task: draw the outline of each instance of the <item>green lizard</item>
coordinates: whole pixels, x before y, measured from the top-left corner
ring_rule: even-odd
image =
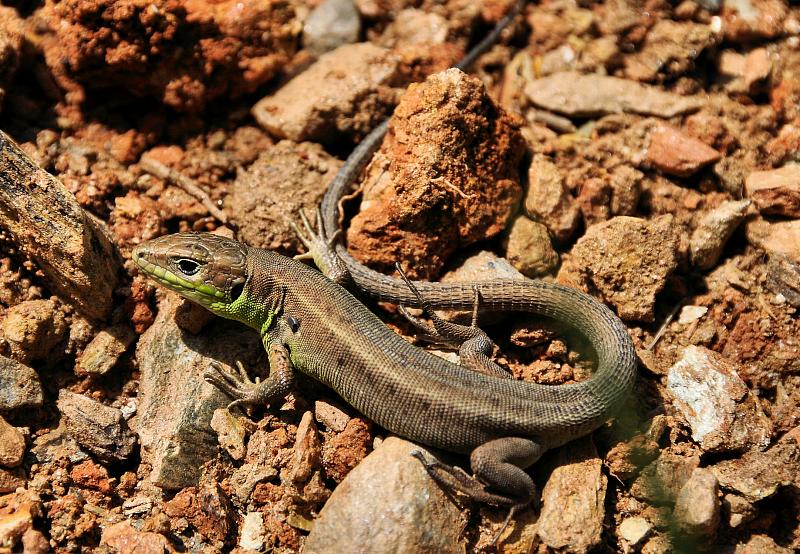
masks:
[[[511,508],[509,516],[536,498],[536,487],[525,470],[545,451],[594,430],[607,420],[632,388],[635,377],[635,350],[623,324],[609,309],[588,295],[561,285],[530,280],[498,280],[468,283],[424,283],[392,278],[373,271],[355,261],[338,240],[337,202],[349,189],[386,132],[386,122],[370,134],[351,154],[326,194],[318,219],[318,235],[307,224],[302,238],[323,274],[300,262],[263,249],[252,248],[234,240],[208,233],[181,233],[152,240],[135,249],[132,259],[147,276],[221,316],[242,322],[259,331],[269,359],[269,377],[261,383],[252,382],[240,365],[237,373],[229,373],[214,364],[204,376],[240,404],[268,404],[284,397],[291,387],[296,369],[326,384],[360,412],[388,430],[425,445],[469,455],[474,478],[447,465],[429,461],[416,453],[433,479],[443,487],[464,493],[478,501]],[[591,378],[578,384],[546,386],[516,381],[488,357],[492,342],[475,324],[479,309],[525,311],[550,318],[582,334],[594,348],[598,367]],[[392,331],[340,284],[349,282],[371,295],[403,305],[422,307],[433,323],[433,328],[407,316],[430,333],[461,342],[460,365],[450,363],[408,343]],[[473,309],[473,326],[462,326],[440,320],[431,309]],[[465,58],[464,67],[490,44],[512,17],[511,13]]]

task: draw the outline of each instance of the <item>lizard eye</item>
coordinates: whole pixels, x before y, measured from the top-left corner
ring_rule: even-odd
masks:
[[[188,259],[181,259],[177,261],[177,265],[181,272],[187,275],[193,275],[197,273],[200,268],[200,264],[194,260]]]

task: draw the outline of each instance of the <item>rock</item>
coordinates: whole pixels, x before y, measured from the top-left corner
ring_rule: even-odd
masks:
[[[531,163],[528,174],[528,188],[524,202],[525,213],[533,220],[544,223],[557,241],[563,243],[569,241],[578,226],[580,219],[580,212],[565,183],[556,165],[543,156],[537,155]]]
[[[279,1],[249,2],[203,2],[143,4],[106,0],[88,4],[48,4],[39,16],[42,27],[41,48],[50,73],[61,90],[69,91],[67,103],[77,105],[85,96],[101,103],[110,88],[131,102],[130,94],[142,98],[141,104],[158,111],[166,106],[181,112],[199,113],[215,101],[222,103],[252,92],[282,73],[296,51],[301,24],[294,5]]]
[[[19,468],[12,470],[0,468],[0,494],[6,494],[14,491],[20,487],[25,487],[27,481],[25,471],[21,468]]]
[[[784,32],[783,23],[788,11],[788,4],[781,0],[725,0],[724,21],[723,29],[726,41],[737,42],[747,42],[767,38],[775,38]]]
[[[8,87],[12,82],[22,56],[23,37],[25,32],[25,23],[14,8],[2,6],[0,10],[0,46],[0,107],[5,96]]]
[[[420,9],[408,8],[400,11],[388,25],[380,38],[380,46],[396,49],[398,45],[434,45],[446,43],[448,38],[449,25],[446,18],[436,13],[430,13]]]
[[[14,360],[0,355],[0,413],[14,412],[23,409],[40,408],[43,403],[43,395],[40,380],[35,370]]]
[[[625,57],[625,77],[640,81],[653,81],[661,74],[671,77],[684,73],[692,67],[694,60],[708,47],[716,43],[720,38],[710,25],[690,22],[678,22],[667,19],[659,19],[648,32],[643,45],[640,51]]]
[[[800,220],[794,220],[770,222],[760,218],[747,221],[745,228],[746,237],[751,244],[764,250],[771,255],[782,256],[794,263],[800,263]]]
[[[726,50],[720,53],[718,67],[719,73],[726,78],[725,88],[728,92],[750,94],[754,89],[755,84],[767,78],[771,74],[772,64],[766,48],[757,48],[744,55],[732,50]]]
[[[4,341],[8,343],[12,357],[24,363],[28,363],[32,360],[41,360],[50,357],[58,359],[58,354],[51,351],[64,339],[69,327],[62,307],[55,300],[28,300],[10,308],[0,326]]]
[[[425,553],[462,551],[460,532],[461,511],[433,481],[418,461],[409,454],[420,447],[396,437],[389,437],[339,484],[315,521],[314,526],[305,543],[304,550],[306,554],[337,552],[414,552]],[[427,459],[433,459],[430,453],[424,453]]]
[[[793,441],[786,441],[775,445],[767,451],[751,451],[747,452],[739,458],[720,462],[708,468],[714,473],[723,489],[736,492],[749,501],[755,502],[771,496],[781,487],[793,484],[800,473],[800,446]]]
[[[328,142],[341,139],[342,134],[352,137],[363,137],[390,115],[397,96],[396,91],[390,88],[398,85],[399,71],[399,59],[388,50],[367,42],[342,46],[321,56],[318,61],[286,84],[275,93],[260,100],[252,109],[252,114],[259,124],[274,136],[300,141]]]
[[[72,194],[56,179],[38,166],[4,133],[0,133],[0,226],[10,233],[16,246],[37,265],[51,290],[92,318],[103,319],[112,307],[112,293],[117,283],[119,262],[109,235],[99,221],[82,209]]]
[[[51,550],[51,546],[48,540],[43,533],[34,529],[29,529],[22,535],[23,554],[48,554]]]
[[[690,478],[682,488],[676,500],[674,512],[679,525],[684,532],[703,541],[712,539],[715,535],[720,521],[720,501],[718,497],[718,481],[712,472],[705,468],[696,468]]]
[[[244,457],[246,450],[245,442],[247,435],[247,430],[240,420],[235,416],[226,408],[217,408],[213,413],[210,423],[211,428],[217,433],[217,439],[219,443],[228,453],[234,460],[241,461]]]
[[[345,428],[351,417],[338,407],[322,400],[317,400],[314,404],[314,416],[317,421],[322,424],[328,429],[335,432],[342,432]]]
[[[59,410],[66,423],[66,428],[69,434],[80,446],[85,448],[93,454],[104,463],[117,463],[125,460],[132,455],[136,442],[136,437],[129,429],[119,410],[102,404],[86,396],[78,394],[62,389],[59,393],[57,404]]]
[[[725,245],[736,229],[744,219],[751,202],[747,200],[723,202],[720,206],[707,212],[702,218],[690,238],[690,258],[693,265],[701,270],[707,270],[713,268],[717,263],[722,255]]]
[[[360,212],[352,219],[347,235],[349,251],[360,261],[383,271],[392,272],[399,261],[411,278],[432,277],[440,272],[449,256],[458,249],[492,237],[503,230],[516,210],[522,193],[518,168],[525,146],[515,120],[494,103],[481,81],[454,68],[431,76],[423,83],[411,85],[393,115],[387,136],[367,171]]]
[[[404,74],[413,82],[422,81],[429,75],[448,69],[460,61],[466,52],[470,30],[481,21],[479,8],[473,4],[464,4],[447,14],[443,11],[436,12],[430,11],[418,4],[406,3],[406,6],[418,5],[420,9],[408,7],[399,10],[389,22],[378,38],[377,44],[392,50],[403,60],[401,67]]]
[[[505,241],[506,257],[511,264],[524,275],[532,278],[541,276],[550,273],[558,264],[558,255],[554,249],[546,225],[529,220],[525,215],[520,215],[513,220],[507,237]]]
[[[91,460],[87,460],[74,466],[71,470],[69,475],[74,484],[80,487],[99,491],[106,495],[110,495],[113,491],[113,487],[106,468],[98,464]]]
[[[135,530],[128,521],[122,521],[104,529],[99,544],[109,547],[119,554],[162,554],[176,552],[164,535],[156,533]]]
[[[27,491],[3,497],[3,511],[0,515],[0,545],[10,551],[15,551],[14,547],[19,543],[25,533],[32,529],[34,519],[42,515],[43,507],[40,498],[34,493]]]
[[[4,419],[0,416],[0,465],[9,468],[14,468],[21,464],[25,452],[26,444],[24,435],[15,427],[11,425]]]
[[[800,164],[792,163],[777,169],[751,172],[745,179],[745,189],[747,196],[753,200],[761,213],[766,214],[784,216],[794,218],[800,218]]]
[[[732,493],[728,493],[723,496],[722,507],[727,520],[728,525],[732,528],[738,527],[744,523],[751,521],[758,515],[758,511],[753,504],[737,494]]]
[[[781,256],[770,256],[767,265],[767,278],[765,284],[768,289],[785,299],[789,304],[796,308],[800,308],[800,264],[791,262]]]
[[[652,130],[650,143],[647,152],[647,161],[661,171],[666,174],[684,177],[691,175],[704,166],[718,161],[721,157],[720,153],[704,143],[669,126],[661,125]]]
[[[576,201],[584,218],[585,224],[588,227],[607,220],[611,217],[611,207],[612,191],[611,186],[608,180],[596,177],[591,177],[582,182],[580,186]]]
[[[80,375],[105,375],[112,369],[135,340],[137,336],[129,326],[124,324],[118,324],[110,327],[99,332],[86,347],[83,352],[76,361],[75,372]]]
[[[189,487],[180,491],[170,500],[163,504],[164,513],[173,519],[184,518],[191,524],[204,539],[212,543],[225,541],[234,525],[234,510],[227,496],[218,483],[212,481],[205,476],[199,487]]]
[[[352,0],[325,0],[314,8],[308,16],[303,27],[303,46],[314,55],[318,56],[345,44],[353,43],[358,40],[361,28],[361,22],[359,13]]]
[[[240,238],[249,245],[278,251],[287,254],[296,253],[301,244],[290,224],[290,220],[299,223],[298,212],[302,209],[310,216],[314,213],[329,183],[342,164],[324,151],[320,145],[311,143],[293,143],[289,141],[282,141],[273,147],[264,151],[252,165],[238,175],[231,189],[228,199],[228,212],[232,221],[239,227]]]
[[[307,482],[315,471],[321,467],[322,447],[320,440],[313,418],[312,414],[309,410],[303,416],[298,426],[292,458],[289,465],[290,480],[296,485],[301,485]]]
[[[649,220],[623,216],[618,216],[608,221],[590,227],[573,248],[570,257],[564,262],[558,277],[559,282],[576,284],[590,290],[596,290],[604,300],[612,304],[622,319],[640,321],[653,321],[656,294],[663,289],[668,278],[677,267],[679,235],[671,215],[666,215]]]
[[[629,546],[633,547],[640,543],[651,533],[653,526],[645,518],[635,516],[633,517],[628,517],[621,522],[618,528],[618,534]]]
[[[278,472],[274,467],[257,464],[246,463],[235,470],[230,480],[232,491],[235,498],[243,505],[247,504],[254,489],[257,484],[264,482],[277,476]]]
[[[682,325],[688,325],[700,319],[708,312],[708,308],[704,306],[686,305],[681,308],[681,310],[678,319],[678,323]]]
[[[261,552],[265,542],[264,531],[264,518],[262,512],[248,512],[244,517],[242,522],[238,546],[242,548]]]
[[[217,436],[210,430],[210,423],[214,410],[226,406],[230,400],[214,386],[204,381],[202,374],[213,362],[223,363],[230,371],[237,359],[251,367],[263,356],[263,348],[257,336],[240,324],[230,321],[216,319],[198,336],[181,331],[175,321],[175,312],[182,301],[178,295],[169,293],[160,304],[158,318],[139,340],[135,354],[141,374],[139,397],[139,406],[134,425],[142,446],[142,462],[151,465],[150,480],[157,486],[171,490],[196,485],[200,474],[200,466],[217,454]]]
[[[603,462],[597,455],[594,445],[587,436],[572,442],[568,448],[563,448],[558,451],[558,462],[542,492],[542,508],[537,524],[538,528],[537,532],[545,545],[554,550],[578,553],[585,553],[600,545],[605,514],[604,505],[607,486],[607,479],[603,472]]]
[[[443,275],[441,279],[442,282],[465,282],[479,280],[506,279],[526,279],[507,259],[498,256],[491,252],[482,250],[468,257],[456,268]]]
[[[626,482],[630,482],[639,474],[643,467],[658,458],[660,450],[657,442],[646,435],[636,435],[629,440],[617,443],[605,456],[605,462],[610,473],[619,480]]]
[[[764,449],[769,443],[771,428],[770,421],[763,412],[758,400],[738,375],[736,366],[729,360],[714,352],[703,347],[690,345],[685,348],[683,355],[668,371],[667,388],[675,399],[674,405],[687,421],[692,430],[692,436],[706,452],[742,451],[753,448]]]
[[[369,425],[363,418],[352,418],[342,432],[328,437],[324,444],[322,453],[323,457],[322,461],[327,477],[338,483],[366,457],[373,442],[373,437],[369,430]]]
[[[560,72],[530,82],[525,89],[525,93],[533,104],[545,109],[578,118],[591,118],[613,113],[634,113],[668,118],[694,111],[702,107],[703,103],[699,98],[687,97],[665,92],[657,88],[644,85],[625,79],[595,74],[583,74],[575,72]]]
[[[630,491],[635,498],[654,504],[674,503],[682,488],[690,478],[693,472],[699,465],[699,456],[686,456],[675,454],[668,450],[663,450],[657,459],[645,467],[631,486]]]
[[[611,200],[610,207],[612,215],[633,215],[637,212],[641,191],[641,182],[644,176],[643,173],[627,165],[616,166],[612,172],[609,183],[611,190]]]
[[[792,554],[796,551],[791,548],[780,547],[771,537],[764,535],[752,535],[746,543],[737,544],[732,554]]]

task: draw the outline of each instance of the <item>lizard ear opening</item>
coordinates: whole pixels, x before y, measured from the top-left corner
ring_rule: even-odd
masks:
[[[242,282],[237,283],[231,288],[230,295],[232,301],[237,300],[241,295],[243,291],[245,284],[243,280]]]

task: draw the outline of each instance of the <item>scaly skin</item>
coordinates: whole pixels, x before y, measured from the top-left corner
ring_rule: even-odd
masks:
[[[269,403],[289,390],[292,367],[328,385],[360,412],[387,429],[417,442],[455,452],[473,453],[473,469],[504,495],[486,500],[497,504],[514,505],[527,503],[533,495],[533,483],[516,484],[514,478],[531,480],[528,476],[487,475],[476,468],[475,452],[505,460],[523,458],[520,467],[527,467],[545,450],[592,431],[605,421],[631,389],[636,371],[633,347],[621,323],[605,306],[576,290],[536,281],[500,280],[478,283],[482,308],[527,311],[567,323],[588,338],[597,352],[598,368],[592,378],[578,384],[543,386],[485,374],[443,360],[411,345],[386,327],[379,319],[345,289],[303,263],[212,234],[183,233],[159,238],[139,246],[132,257],[141,270],[159,283],[206,307],[217,315],[242,322],[259,331],[273,367],[269,380],[257,385],[228,376],[210,376],[210,380],[244,403]],[[501,440],[488,454],[480,446],[506,438],[525,439],[523,451],[508,452]],[[453,284],[444,289],[452,298],[475,298],[471,284]]]
[[[221,316],[242,322],[259,331],[269,356],[270,376],[263,384],[251,383],[244,373],[228,374],[215,365],[205,377],[235,399],[234,404],[270,403],[288,392],[296,369],[330,386],[357,410],[392,432],[423,444],[459,453],[471,453],[471,466],[480,482],[437,462],[429,462],[417,454],[436,483],[483,502],[512,507],[509,516],[535,498],[535,484],[523,470],[536,461],[544,451],[592,431],[605,422],[630,393],[635,377],[635,350],[624,326],[608,308],[589,296],[565,286],[530,280],[498,280],[469,283],[412,283],[382,275],[356,262],[336,238],[340,235],[337,206],[342,196],[347,193],[386,133],[385,121],[354,150],[332,183],[321,205],[317,237],[307,225],[304,241],[324,275],[295,260],[212,234],[185,233],[161,237],[137,247],[132,258],[146,275]],[[594,349],[598,368],[592,378],[577,384],[545,386],[513,380],[486,356],[492,342],[479,329],[441,322],[430,310],[474,308],[477,300],[481,309],[526,312],[544,316],[582,335]],[[351,282],[372,296],[404,305],[421,306],[432,319],[437,334],[463,342],[460,352],[463,365],[455,365],[415,347],[391,331],[339,283]],[[524,3],[520,1],[512,12],[459,66],[466,66],[491,43]]]

